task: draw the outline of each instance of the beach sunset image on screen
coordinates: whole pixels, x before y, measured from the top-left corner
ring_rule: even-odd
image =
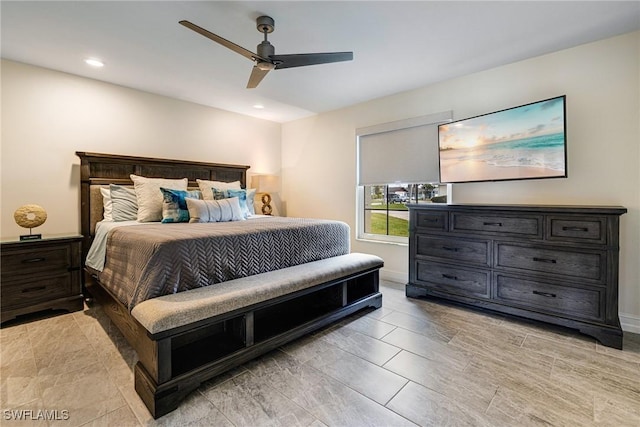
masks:
[[[565,97],[561,96],[505,110],[440,125],[439,132],[440,181],[444,183],[566,177],[566,140],[565,117]]]

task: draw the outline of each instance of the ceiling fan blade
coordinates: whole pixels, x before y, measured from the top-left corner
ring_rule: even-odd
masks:
[[[256,88],[258,85],[270,70],[265,70],[261,69],[256,66],[253,67],[253,68],[248,82],[246,88]]]
[[[269,55],[272,62],[276,63],[276,69],[280,69],[329,63],[347,61],[353,60],[353,52],[334,52],[330,53],[319,53],[299,54]]]
[[[212,40],[232,50],[253,61],[259,59],[265,61],[269,61],[268,59],[262,58],[258,55],[232,42],[190,22],[185,20],[182,20],[178,23]]]

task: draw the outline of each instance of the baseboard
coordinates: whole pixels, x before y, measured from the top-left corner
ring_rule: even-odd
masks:
[[[386,280],[398,283],[405,284],[408,282],[408,276],[407,272],[402,272],[390,270],[383,267],[380,271],[380,277],[382,280]]]
[[[619,313],[620,320],[622,329],[624,332],[628,332],[640,334],[640,317],[635,315]]]

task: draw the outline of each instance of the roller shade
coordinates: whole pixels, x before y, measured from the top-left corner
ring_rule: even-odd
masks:
[[[452,111],[439,113],[363,128],[356,130],[357,137],[358,185],[374,185],[396,183],[419,183],[438,182],[439,178],[438,167],[438,135],[437,128],[438,124],[449,122],[452,118]]]

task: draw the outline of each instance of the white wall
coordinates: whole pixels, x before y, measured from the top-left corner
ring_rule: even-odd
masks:
[[[1,131],[1,237],[7,238],[26,233],[13,221],[13,211],[25,203],[39,204],[48,211],[46,224],[33,231],[44,234],[78,233],[80,229],[79,212],[79,159],[74,152],[82,151],[250,165],[249,174],[279,174],[281,159],[281,124],[164,97],[72,75],[10,61],[3,59],[1,71],[2,96]]]
[[[453,109],[455,120],[560,95],[567,94],[568,179],[563,179],[453,185],[453,200],[457,203],[470,203],[623,205],[630,211],[621,218],[620,308],[624,329],[640,332],[640,102],[640,32],[635,32],[428,86],[283,125],[282,138],[283,197],[288,215],[339,219],[349,223],[355,236],[356,200],[356,158],[355,129],[382,123]],[[405,282],[408,277],[408,248],[404,246],[362,242],[352,239],[352,250],[377,254],[385,259],[384,277]]]

